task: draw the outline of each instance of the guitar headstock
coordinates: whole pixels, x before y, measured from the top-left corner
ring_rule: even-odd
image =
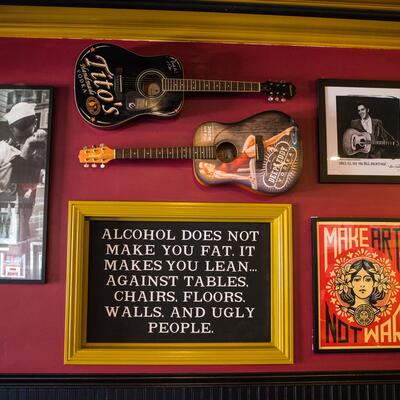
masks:
[[[93,146],[89,148],[85,147],[80,151],[78,156],[80,163],[84,164],[84,168],[89,168],[90,164],[95,169],[99,163],[101,168],[104,168],[107,163],[115,158],[115,150],[108,147],[102,144],[98,147]]]
[[[277,82],[273,81],[267,81],[260,84],[260,91],[267,93],[267,98],[269,102],[284,102],[294,97],[296,93],[296,89],[294,85],[290,82],[281,81]]]

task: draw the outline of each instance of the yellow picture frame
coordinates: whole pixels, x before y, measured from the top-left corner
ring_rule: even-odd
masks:
[[[65,364],[164,365],[233,364],[292,364],[294,360],[293,327],[292,229],[291,205],[287,204],[202,203],[158,202],[70,201],[69,208],[65,341],[64,360]],[[231,343],[86,343],[87,305],[89,224],[93,219],[108,219],[114,221],[128,220],[133,221],[226,222],[255,222],[268,223],[270,227],[270,298],[271,340],[267,342]]]

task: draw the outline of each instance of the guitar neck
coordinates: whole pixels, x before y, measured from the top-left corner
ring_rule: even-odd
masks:
[[[215,146],[197,146],[195,147],[167,147],[145,148],[125,148],[115,149],[115,159],[126,160],[126,159],[133,160],[156,159],[216,159],[216,155]]]
[[[398,142],[394,141],[370,141],[370,143],[374,145],[391,146],[397,146],[398,144]]]
[[[190,79],[178,79],[166,78],[162,80],[162,90],[166,91],[193,92],[261,92],[261,86],[260,82],[229,81],[223,80],[212,80]]]

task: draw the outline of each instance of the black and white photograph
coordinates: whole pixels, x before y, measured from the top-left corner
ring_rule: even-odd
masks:
[[[45,265],[46,224],[51,116],[52,87],[41,87],[0,86],[0,283],[37,282],[45,282]]]
[[[400,82],[332,80],[318,80],[319,112],[320,182],[399,182],[400,169]]]

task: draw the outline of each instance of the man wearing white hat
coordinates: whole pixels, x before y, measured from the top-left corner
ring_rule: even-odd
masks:
[[[41,129],[35,131],[36,125],[35,107],[34,103],[21,102],[14,105],[8,113],[2,117],[8,121],[11,133],[11,138],[0,142],[0,193],[5,191],[11,183],[17,184],[18,202],[21,215],[21,241],[25,238],[29,237],[29,219],[31,215],[35,199],[36,186],[39,181],[40,171],[44,166],[46,142],[47,132]]]
[[[27,117],[35,116],[35,110],[36,104],[34,103],[21,102],[16,104],[15,104],[8,113],[3,116],[3,118],[7,120],[9,124],[10,125],[11,125],[20,120]]]

